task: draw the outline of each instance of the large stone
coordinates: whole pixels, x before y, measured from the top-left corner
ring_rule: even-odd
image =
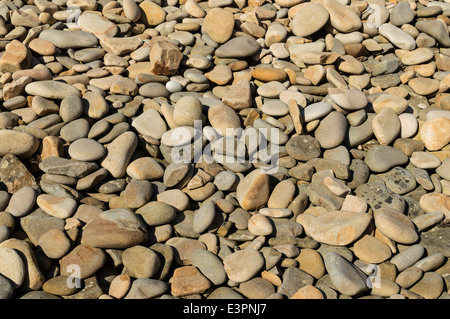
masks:
[[[377,145],[371,148],[370,148],[365,157],[365,162],[373,172],[381,173],[386,171],[396,166],[406,164],[409,160],[407,156],[401,151],[390,146],[384,145]]]
[[[5,129],[0,131],[0,156],[4,156],[8,154],[16,156],[20,158],[27,158],[33,155],[37,150],[39,146],[39,140],[33,135],[23,132]]]
[[[4,156],[0,162],[0,179],[7,189],[9,193],[13,194],[25,187],[31,187],[34,189],[38,189],[38,184],[35,177],[19,159],[15,155],[9,154]]]
[[[325,244],[342,246],[347,245],[358,239],[370,223],[371,219],[369,215],[365,213],[346,211],[331,211],[314,218],[314,220],[308,220],[308,222],[303,225],[310,236],[316,240]]]
[[[262,254],[257,250],[248,248],[243,250],[237,251],[226,256],[223,261],[225,270],[227,274],[229,279],[239,283],[247,281],[254,277],[264,266],[264,258]]]
[[[135,133],[130,131],[123,133],[112,141],[107,148],[107,155],[101,163],[102,167],[108,170],[114,178],[119,178],[124,176],[128,165],[135,150],[137,146],[137,137]]]
[[[211,38],[211,39],[220,44],[227,42],[231,38],[234,28],[235,22],[234,15],[230,11],[223,8],[216,7],[209,10],[204,19],[204,25],[205,31]]]
[[[361,20],[357,14],[348,7],[335,0],[324,0],[322,5],[328,12],[330,16],[329,20],[331,25],[335,28],[340,32],[347,33],[359,30],[362,26]]]
[[[45,81],[40,81],[32,82],[26,85],[25,88],[26,93],[33,95],[37,95],[49,99],[59,99],[61,100],[69,96],[74,94],[79,95],[80,91],[75,87],[64,82],[47,80]]]
[[[297,11],[291,23],[292,32],[297,36],[302,37],[310,36],[318,31],[327,23],[329,19],[329,15],[328,11],[321,6],[315,3],[310,3]]]
[[[249,36],[241,36],[232,39],[223,44],[218,48],[216,49],[215,53],[218,57],[223,58],[245,58],[250,56],[256,53],[261,50],[261,47],[257,41],[253,38]]]
[[[147,239],[147,230],[141,219],[139,219],[137,215],[131,211],[126,209],[117,208],[103,212],[87,224],[83,229],[81,239],[81,243],[89,246],[101,248],[110,248],[121,249],[130,247],[139,244]]]
[[[150,62],[150,72],[154,74],[161,75],[171,75],[175,74],[178,70],[183,55],[175,44],[163,37],[156,37],[151,40],[149,44],[150,46],[150,52],[149,56]]]
[[[241,180],[236,190],[236,196],[242,208],[249,210],[254,210],[266,204],[269,198],[269,179],[268,175],[264,172],[260,170],[256,169],[248,174],[243,180]]]
[[[351,296],[356,295],[368,289],[366,281],[367,281],[367,277],[363,272],[350,262],[340,255],[334,252],[330,252],[325,255],[324,261],[326,268],[330,276],[330,278],[335,288],[341,293],[345,295]]]
[[[140,18],[143,23],[150,27],[159,25],[160,24],[165,21],[166,15],[167,15],[163,8],[162,8],[157,4],[151,1],[144,1],[139,4],[139,6],[141,9],[141,16]]]
[[[450,142],[450,119],[448,118],[441,117],[426,121],[419,130],[419,134],[421,139],[425,146],[429,151],[435,151],[439,150]]]
[[[30,66],[31,56],[29,49],[23,44],[19,40],[14,40],[6,45],[5,49],[6,49],[4,53],[0,59],[0,72],[6,73],[7,72],[14,72],[19,70],[26,69]]]
[[[119,30],[117,26],[112,22],[106,18],[100,15],[93,13],[88,12],[84,12],[78,19],[78,25],[81,30],[94,34],[98,38],[107,36],[112,37],[116,36]]]
[[[412,221],[405,215],[394,209],[388,208],[382,208],[377,210],[375,214],[375,225],[377,229],[387,237],[399,243],[406,244],[412,244],[416,242],[419,237],[417,233],[414,225]]]
[[[43,30],[39,35],[39,38],[49,41],[59,48],[62,49],[90,48],[95,46],[98,42],[98,38],[93,34],[83,31],[66,31],[55,29]]]

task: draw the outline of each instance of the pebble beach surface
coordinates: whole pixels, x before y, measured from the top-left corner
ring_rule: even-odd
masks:
[[[450,299],[450,231],[450,5],[449,1],[397,0],[162,0],[17,0],[0,2],[0,299]]]

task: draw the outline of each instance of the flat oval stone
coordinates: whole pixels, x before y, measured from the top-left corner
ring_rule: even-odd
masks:
[[[83,229],[81,240],[82,244],[94,247],[103,248],[110,248],[121,249],[130,247],[142,243],[147,237],[147,230],[141,219],[138,218],[136,214],[129,210],[120,208],[104,211],[86,225]]]
[[[415,244],[408,248],[391,258],[390,262],[393,263],[400,272],[415,264],[417,261],[421,259],[425,252],[425,250],[423,246],[419,244]]]
[[[241,180],[236,190],[236,196],[242,208],[249,210],[253,210],[257,208],[266,204],[269,198],[269,179],[267,174],[257,169],[248,174],[245,178]]]
[[[124,299],[147,299],[156,298],[170,291],[170,285],[164,281],[155,279],[147,278],[139,278],[134,280],[129,290]]]
[[[379,28],[379,33],[383,36],[389,41],[397,47],[401,49],[410,51],[416,49],[416,43],[413,37],[412,37],[401,29],[393,25],[388,23],[383,23]]]
[[[244,282],[249,280],[255,276],[262,268],[264,265],[264,258],[260,252],[254,249],[249,248],[243,250],[237,251],[226,256],[223,261],[225,271],[230,279],[236,282]]]
[[[122,254],[122,260],[124,268],[123,274],[136,278],[150,278],[156,275],[159,270],[161,266],[161,261],[156,252],[149,248],[139,245],[137,245],[132,247],[125,249]]]
[[[119,30],[117,26],[112,22],[104,17],[100,15],[88,12],[83,12],[78,19],[78,25],[81,30],[94,34],[97,38],[106,37],[112,37],[116,36]]]
[[[159,140],[163,134],[167,131],[168,128],[166,123],[161,116],[159,112],[154,109],[149,108],[141,114],[134,119],[131,124],[140,134],[147,135],[151,137]],[[151,121],[152,125],[148,125]]]
[[[216,216],[216,210],[215,205],[213,201],[208,201],[202,205],[195,213],[193,219],[193,229],[195,232],[200,234],[206,231],[213,223]]]
[[[244,58],[252,55],[256,53],[261,50],[261,47],[257,41],[253,37],[245,36],[241,36],[232,39],[223,44],[218,48],[216,49],[215,54],[220,58]]]
[[[231,38],[235,23],[233,14],[227,10],[223,8],[212,8],[206,15],[204,21],[205,32],[210,36],[212,40],[220,44],[227,42]]]
[[[364,231],[370,223],[370,216],[364,213],[345,211],[332,211],[323,214],[315,218],[313,223],[312,223],[307,227],[309,235],[316,240],[323,243],[331,245],[338,245],[340,246],[349,244],[356,240]]]
[[[361,29],[362,24],[361,20],[358,15],[354,12],[348,7],[335,0],[324,0],[322,5],[328,12],[330,16],[329,20],[330,24],[340,32],[347,33]]]
[[[44,30],[39,34],[39,38],[52,42],[55,46],[62,49],[79,48],[91,48],[96,46],[98,42],[98,38],[93,34],[83,31],[65,31],[54,29]]]
[[[15,217],[22,217],[28,214],[34,206],[37,195],[35,189],[30,186],[25,186],[20,189],[12,195],[9,201],[8,205],[5,210]]]
[[[391,257],[392,253],[388,245],[384,243],[380,240],[372,236],[366,235],[359,240],[355,242],[353,246],[355,255],[360,259],[369,263],[373,263],[378,264],[383,262]]]
[[[2,129],[4,130],[0,130],[0,156],[4,156],[8,154],[14,155],[20,158],[27,158],[33,155],[37,150],[39,146],[39,140],[33,135],[23,132],[6,129]]]
[[[226,136],[228,131],[230,135],[234,130],[241,128],[241,122],[238,116],[234,110],[230,107],[224,104],[216,104],[209,108],[208,113],[208,119],[210,122],[212,127],[218,131],[220,135]]]
[[[400,133],[401,131],[401,123],[399,118],[395,112],[390,108],[384,108],[373,118],[372,123],[372,129],[375,136],[380,143],[381,144],[387,145],[391,144]]]
[[[409,159],[403,152],[390,146],[384,145],[377,145],[371,148],[370,148],[365,157],[365,162],[369,167],[373,171],[379,173],[385,172],[390,169],[398,165],[402,165],[407,163]]]
[[[162,166],[155,159],[151,157],[141,157],[136,159],[132,162],[126,167],[126,173],[131,177],[135,179],[142,180],[153,180],[158,179],[164,175],[164,170]]]
[[[95,161],[103,157],[106,152],[106,148],[95,140],[87,138],[81,138],[71,143],[69,147],[68,152],[71,157],[76,160],[83,161]]]
[[[42,194],[36,197],[36,204],[43,210],[48,214],[52,216],[64,219],[72,216],[77,208],[77,203],[74,199],[70,198],[60,197],[48,194]]]
[[[20,287],[24,281],[26,274],[26,270],[24,262],[17,251],[12,248],[6,247],[0,247],[0,274],[7,279],[12,283],[14,288]]]
[[[408,101],[404,98],[400,96],[384,93],[383,93],[377,97],[373,102],[373,108],[375,112],[375,113],[379,113],[382,109],[387,108],[391,108],[398,115],[402,114],[406,109],[408,106]]]
[[[330,113],[333,109],[332,105],[328,103],[324,102],[319,102],[308,105],[303,109],[301,111],[303,118],[304,123],[305,122],[310,122],[323,117]]]
[[[422,64],[431,60],[434,56],[433,52],[428,48],[418,48],[414,50],[407,53],[403,56],[401,60],[403,64],[408,65],[413,65]]]
[[[319,157],[321,153],[320,143],[313,137],[309,135],[298,135],[290,138],[286,145],[285,145],[287,153],[292,157],[297,160],[305,162],[311,159]]]
[[[224,283],[227,279],[227,275],[225,271],[223,262],[220,258],[211,252],[205,249],[196,249],[191,255],[191,259],[192,265],[198,268],[202,273],[206,277],[215,285],[220,285]]]
[[[314,3],[310,3],[299,10],[297,12],[293,18],[291,23],[292,31],[295,35],[301,37],[305,37],[313,34],[318,31],[327,23],[329,19],[329,15],[328,11],[321,6]]]
[[[415,179],[413,175],[406,169],[401,167],[395,167],[387,172],[379,175],[385,182],[387,187],[393,192],[397,194],[402,195],[407,193],[415,189],[417,184]]]
[[[348,124],[346,117],[342,113],[335,111],[329,113],[325,118],[321,119],[320,123],[314,133],[314,136],[320,144],[321,148],[328,149],[334,148],[342,144],[347,134],[347,130]]]
[[[58,99],[62,100],[68,96],[76,94],[76,96],[80,94],[79,90],[75,87],[66,83],[57,81],[45,80],[47,81],[38,81],[29,83],[25,86],[25,90],[28,94],[40,96],[49,99]]]
[[[274,230],[271,221],[270,223],[270,219],[262,214],[253,214],[248,221],[248,230],[253,234],[257,236],[265,236],[270,235],[273,231]]]
[[[367,105],[368,101],[366,95],[361,91],[354,89],[330,88],[329,87],[328,92],[333,101],[341,107],[347,110],[358,110],[363,108]]]
[[[426,121],[420,129],[419,134],[421,139],[427,150],[431,151],[435,151],[439,150],[450,142],[450,119],[442,117]]]
[[[381,208],[375,212],[375,224],[377,229],[387,237],[399,243],[406,244],[411,244],[415,243],[418,239],[418,235],[415,229],[413,222],[406,216],[396,210],[389,208]]]
[[[444,288],[444,280],[441,275],[435,272],[425,272],[423,277],[416,284],[409,288],[409,290],[422,296],[426,299],[436,299],[441,295]]]
[[[288,105],[283,102],[279,100],[269,100],[263,104],[261,108],[261,111],[266,114],[272,116],[278,116],[276,117],[287,115],[288,113]]]

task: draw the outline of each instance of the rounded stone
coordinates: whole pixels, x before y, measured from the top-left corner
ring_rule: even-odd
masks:
[[[161,266],[161,261],[158,256],[156,252],[149,248],[137,245],[126,249],[122,252],[122,260],[124,268],[123,273],[131,277],[138,278],[150,278],[154,276],[159,270]]]
[[[67,254],[70,250],[72,244],[66,233],[64,231],[57,229],[53,229],[43,234],[39,239],[38,244],[41,248],[47,257],[53,259],[57,259],[61,258]]]
[[[309,3],[298,10],[291,22],[292,31],[296,36],[303,37],[309,36],[315,33],[321,29],[327,23],[329,19],[329,15],[328,11],[321,6],[315,3]]]
[[[37,150],[40,144],[38,139],[34,136],[25,132],[15,131],[7,129],[2,129],[4,130],[0,130],[0,156],[3,157],[8,154],[14,155],[20,158],[28,158],[34,154]]]
[[[319,125],[315,131],[314,136],[320,144],[321,148],[328,149],[334,148],[342,144],[347,134],[347,130],[348,124],[346,117],[341,113],[334,110],[321,120]]]
[[[166,203],[157,201],[153,201],[148,203],[136,210],[136,214],[141,215],[146,224],[150,226],[157,226],[169,223],[175,218],[176,212],[174,208],[170,205]]]
[[[375,225],[378,230],[387,237],[396,242],[404,244],[412,244],[416,242],[419,237],[417,233],[414,225],[410,219],[406,216],[396,210],[389,208],[381,208],[376,211],[375,218]]]
[[[213,8],[209,10],[204,19],[204,24],[205,32],[210,36],[212,40],[220,44],[227,42],[231,37],[234,29],[235,21],[233,14],[229,11],[223,8]]]
[[[200,234],[208,230],[208,229],[213,223],[216,216],[216,212],[215,205],[213,201],[208,201],[202,205],[195,213],[193,219],[193,223],[192,227],[195,232]]]
[[[248,230],[253,234],[257,236],[266,236],[272,234],[274,228],[269,218],[261,214],[253,214],[248,221]]]
[[[105,147],[101,144],[95,140],[87,138],[78,139],[70,144],[68,151],[69,154],[73,159],[81,161],[95,161],[101,158],[105,155],[106,151]]]
[[[391,257],[391,251],[388,245],[387,245],[380,240],[372,236],[366,235],[357,241],[353,245],[355,256],[364,261],[371,263],[378,264],[383,262]]]
[[[351,296],[356,295],[368,289],[366,282],[366,276],[358,269],[354,265],[338,254],[334,252],[329,252],[324,256],[324,261],[326,269],[335,288],[341,293],[345,295]]]
[[[236,192],[236,197],[240,203],[241,207],[247,210],[253,210],[266,204],[269,198],[269,179],[268,175],[260,170],[256,169],[248,174],[245,178],[241,180],[237,187]]]
[[[37,197],[36,190],[30,186],[25,186],[20,189],[12,195],[9,201],[8,205],[5,210],[15,217],[22,217],[26,215],[30,212],[34,205]]]
[[[295,159],[299,161],[305,162],[311,159],[319,157],[321,153],[320,143],[313,137],[309,135],[295,135],[289,139],[285,146],[288,154]]]
[[[247,281],[254,277],[264,266],[264,258],[260,252],[254,249],[247,248],[249,249],[240,250],[230,254],[225,257],[223,261],[225,270],[229,278],[234,281],[240,283]]]
[[[173,115],[173,119],[177,125],[182,126],[194,126],[195,121],[202,121],[202,105],[200,101],[197,97],[193,96],[184,96],[178,100],[174,106]]]
[[[304,225],[304,226],[311,237],[320,242],[330,245],[339,245],[337,246],[347,245],[358,239],[359,237],[365,230],[369,224],[371,219],[369,215],[365,213],[346,211],[329,211],[317,217],[308,225]]]
[[[21,286],[25,279],[26,274],[26,270],[24,262],[17,251],[11,248],[7,247],[0,247],[0,274],[7,279],[13,284],[14,288],[17,288]]]

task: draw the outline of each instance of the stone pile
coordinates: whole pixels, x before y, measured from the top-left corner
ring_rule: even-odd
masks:
[[[330,0],[164,0],[52,0],[0,1],[0,182],[0,298],[47,299],[252,298],[346,299],[350,298],[449,299],[449,289],[450,149],[450,3],[440,1]]]

